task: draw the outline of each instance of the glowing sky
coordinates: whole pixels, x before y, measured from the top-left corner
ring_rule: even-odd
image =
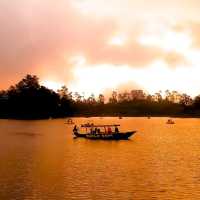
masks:
[[[199,12],[200,0],[170,0],[166,1],[156,0],[147,1],[143,0],[64,0],[57,1],[53,0],[0,0],[0,71],[1,75],[0,84],[0,89],[5,89],[19,80],[27,73],[35,74],[40,77],[41,83],[51,88],[56,89],[65,83],[72,91],[84,92],[88,95],[92,92],[96,94],[110,90],[120,88],[129,89],[140,88],[151,93],[168,89],[187,93],[193,96],[200,93],[200,16]]]

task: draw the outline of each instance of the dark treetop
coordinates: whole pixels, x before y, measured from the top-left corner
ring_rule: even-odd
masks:
[[[104,94],[100,94],[97,100],[92,94],[88,99],[76,92],[75,93],[69,92],[66,86],[64,86],[56,92],[40,85],[38,77],[33,75],[26,75],[20,82],[5,91],[0,91],[0,118],[30,119],[36,119],[72,116],[107,116],[168,116],[191,117],[200,117],[200,96],[197,96],[193,99],[186,94],[180,94],[175,91],[165,91],[165,98],[162,97],[161,92],[156,93],[153,95],[147,95],[141,90],[133,90],[130,92],[119,93],[113,92],[108,102],[105,102]]]

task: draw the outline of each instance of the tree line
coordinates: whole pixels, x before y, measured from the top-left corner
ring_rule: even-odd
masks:
[[[0,91],[0,118],[30,119],[52,118],[74,116],[110,116],[169,116],[192,117],[200,117],[200,95],[193,98],[186,94],[180,94],[176,91],[172,91],[166,90],[164,94],[160,91],[152,95],[146,94],[141,90],[133,90],[129,92],[118,93],[114,90],[108,100],[106,102],[104,95],[100,93],[97,98],[92,94],[87,98],[77,92],[73,93],[65,86],[56,92],[41,85],[40,85],[38,76],[32,75],[27,75],[15,85],[10,87],[9,89]]]

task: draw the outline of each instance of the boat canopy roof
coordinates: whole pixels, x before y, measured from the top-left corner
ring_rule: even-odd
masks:
[[[121,126],[118,124],[109,124],[111,125],[107,124],[105,125],[101,125],[87,124],[82,124],[81,127],[86,127],[84,128],[93,127],[112,127]]]

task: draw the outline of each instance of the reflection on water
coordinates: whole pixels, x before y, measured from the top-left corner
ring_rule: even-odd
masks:
[[[120,123],[123,130],[138,130],[137,134],[127,141],[93,141],[79,138],[74,140],[71,134],[73,126],[67,125],[64,119],[52,120],[25,121],[5,120],[0,120],[0,199],[4,200],[11,199],[32,199],[34,200],[53,199],[57,200],[64,199],[68,200],[73,199],[83,200],[90,199],[94,200],[101,199],[135,199],[139,200],[160,199],[164,200],[179,199],[200,199],[200,119],[175,119],[176,124],[168,126],[166,123],[167,118],[121,118],[95,118],[89,119],[96,123]],[[88,119],[81,118],[73,119],[77,124],[87,123]]]
[[[14,134],[18,135],[31,136],[39,136],[41,134],[30,132],[15,132]]]

